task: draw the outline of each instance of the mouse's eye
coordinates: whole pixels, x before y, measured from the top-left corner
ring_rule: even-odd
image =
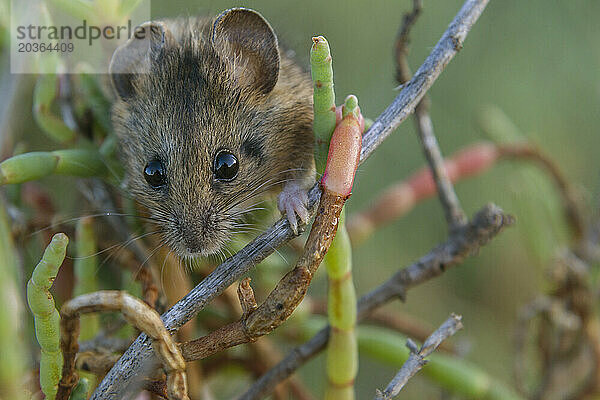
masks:
[[[237,159],[234,154],[227,150],[222,150],[215,156],[213,170],[215,176],[217,180],[224,181],[229,181],[233,180],[236,176],[238,172],[239,168],[239,164]]]
[[[165,185],[166,181],[166,172],[162,161],[154,160],[149,162],[146,166],[144,170],[144,176],[149,185],[154,188],[157,189]]]

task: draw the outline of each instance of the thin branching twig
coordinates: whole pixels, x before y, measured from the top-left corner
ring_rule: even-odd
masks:
[[[399,371],[388,385],[384,391],[377,391],[375,400],[389,400],[398,395],[409,379],[425,366],[427,362],[426,358],[445,340],[454,334],[463,327],[460,316],[452,314],[435,332],[426,339],[422,347],[418,349],[412,340],[408,339],[407,346],[411,352],[410,356]]]
[[[433,124],[429,112],[429,99],[425,96],[417,105],[415,109],[415,117],[417,132],[421,142],[425,156],[430,166],[436,185],[438,194],[450,231],[455,230],[468,222],[444,165],[444,160],[433,128]],[[413,0],[413,10],[405,15],[397,37],[395,49],[396,57],[396,78],[399,84],[403,85],[411,79],[411,70],[407,59],[410,30],[415,23],[422,10],[422,0]]]

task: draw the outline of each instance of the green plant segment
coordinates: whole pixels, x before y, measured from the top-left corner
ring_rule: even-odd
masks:
[[[354,399],[353,383],[358,369],[358,351],[355,333],[356,317],[356,295],[352,277],[352,251],[349,237],[345,225],[344,211],[342,211],[339,228],[335,238],[324,260],[328,276],[329,285],[328,292],[328,315],[329,323],[332,328],[327,351],[327,367],[328,385],[325,398],[334,400],[341,399]]]
[[[86,217],[79,219],[76,229],[75,241],[76,249],[76,257],[74,263],[75,284],[74,291],[74,296],[78,296],[82,294],[94,292],[98,290],[97,278],[97,259],[95,255],[97,249],[93,226],[93,218]],[[95,314],[82,316],[81,321],[81,329],[80,336],[81,340],[87,340],[92,338],[97,332],[99,328],[99,317]]]
[[[310,53],[311,75],[313,83],[313,110],[314,114],[313,127],[316,142],[315,153],[315,162],[318,173],[322,174],[325,168],[330,140],[336,125],[335,94],[334,89],[333,78],[332,59],[328,42],[323,36],[313,37],[313,43]]]
[[[37,179],[54,174],[79,176],[83,177],[98,176],[104,176],[107,172],[106,166],[102,157],[96,150],[90,149],[70,149],[66,150],[59,150],[51,152],[33,152],[21,154],[10,158],[0,163],[0,185],[20,183]]]
[[[345,211],[342,210],[338,231],[324,260],[328,276],[328,313],[329,323],[332,328],[327,353],[327,371],[328,383],[325,398],[332,400],[354,399],[354,382],[358,368],[358,352],[355,333],[356,317],[356,293],[352,278],[352,251],[350,239],[345,224]],[[358,101],[356,97],[351,95],[347,98],[342,110],[343,119],[350,114],[358,121],[359,117]]]
[[[550,181],[536,165],[519,165],[515,164],[508,167],[509,187],[514,197],[520,200],[513,206],[511,211],[524,217],[517,229],[523,230],[523,235],[526,245],[531,249],[530,254],[535,257],[541,267],[559,244],[568,237],[568,231],[564,223],[561,219],[561,206]],[[483,133],[493,141],[500,144],[511,144],[529,142],[535,142],[530,136],[523,133],[507,115],[500,108],[493,106],[487,106],[482,112],[479,121]],[[543,229],[528,220],[535,221],[541,221],[545,224]]]
[[[55,307],[54,300],[49,290],[65,257],[68,238],[63,232],[54,235],[51,242],[46,249],[41,260],[36,267],[27,285],[27,300],[34,317],[36,337],[41,348],[40,369],[40,386],[47,399],[51,400],[55,398],[61,374],[63,359],[60,349],[59,314]]]
[[[95,75],[87,73],[82,73],[79,77],[80,87],[87,104],[95,119],[105,132],[112,132],[112,127],[110,119],[110,113],[111,103],[105,96],[103,92],[98,79]]]
[[[80,378],[79,381],[73,390],[70,397],[70,400],[86,400],[88,397],[88,393],[90,389],[90,384],[87,378]]]
[[[19,267],[11,232],[10,225],[3,201],[0,199],[0,268],[4,277],[0,281],[0,301],[2,305],[0,309],[0,323],[3,327],[0,331],[0,398],[9,399],[19,399],[24,398],[20,387],[22,378],[25,374],[25,360],[27,352],[23,342],[20,326],[23,319],[21,298],[18,294],[19,283],[17,273]]]
[[[329,322],[332,328],[330,340],[327,351],[327,374],[328,382],[325,398],[329,400],[345,400],[354,399],[354,382],[358,368],[358,353],[354,328],[356,323],[356,296],[351,273],[352,250],[349,237],[344,224],[344,211],[342,210],[338,232],[324,260],[329,277],[328,308]],[[336,111],[331,52],[327,41],[323,36],[313,37],[313,43],[310,54],[311,72],[313,83],[313,103],[314,117],[313,128],[316,142],[315,153],[315,162],[318,173],[323,174],[328,160],[329,147],[336,124]],[[350,113],[359,121],[358,99],[354,96],[348,96],[343,109],[343,117]]]
[[[76,133],[65,124],[61,118],[53,114],[51,107],[58,94],[58,88],[59,80],[55,74],[47,74],[38,76],[34,92],[34,102],[33,115],[39,127],[52,139],[60,143],[72,142],[76,138]]]

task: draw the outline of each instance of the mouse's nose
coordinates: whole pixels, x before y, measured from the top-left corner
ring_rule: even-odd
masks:
[[[219,224],[211,214],[204,214],[193,218],[187,218],[180,223],[177,230],[177,236],[179,239],[179,247],[185,255],[195,256],[200,255],[206,256],[218,252],[219,250],[227,240],[227,236],[223,233],[224,229]]]
[[[172,218],[173,222],[173,231],[170,237],[175,239],[174,247],[181,256],[206,256],[217,253],[228,240],[230,236],[227,227],[223,222],[218,213],[211,207],[205,207],[201,208],[196,205],[187,204],[180,214],[176,215]]]
[[[203,239],[204,233],[202,230],[190,225],[182,225],[180,228],[180,232],[183,244],[185,248],[189,253],[193,254],[202,253],[203,251]]]

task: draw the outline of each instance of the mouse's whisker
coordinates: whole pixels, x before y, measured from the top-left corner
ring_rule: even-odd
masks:
[[[226,211],[265,192],[271,188],[277,185],[294,180],[292,179],[284,179],[273,182],[269,182],[273,179],[269,179],[251,191],[244,194],[244,192],[239,192],[234,195],[239,198],[234,202],[226,205]]]
[[[189,271],[189,273],[193,273],[197,268],[197,258],[195,257],[187,257],[182,260],[184,260],[184,264],[185,270]]]
[[[236,215],[241,211],[248,210],[248,209],[256,207],[269,201],[268,199],[262,199],[262,200],[255,202],[243,208],[241,208],[232,212],[226,215],[229,217],[235,216]],[[227,212],[230,211],[233,207],[232,207],[225,211]]]
[[[266,177],[266,174],[263,175],[258,177],[248,185],[252,190],[253,191],[257,191],[261,189],[264,185],[266,185],[275,180],[278,179],[278,175],[281,175],[289,172],[293,170],[285,170],[287,171],[282,171],[275,174],[276,176],[270,178],[259,184],[256,183]],[[285,180],[281,180],[277,182],[279,183],[284,181]]]
[[[89,255],[83,256],[66,256],[66,258],[73,260],[80,260],[85,259],[99,255],[100,255],[109,251],[116,248],[124,248],[135,241],[151,235],[156,234],[161,232],[161,230],[155,230],[157,231],[147,232],[139,235],[128,240],[124,243],[118,243],[105,248],[94,253]]]
[[[137,276],[142,269],[143,269],[145,265],[159,250],[165,246],[165,243],[159,243],[150,253],[146,258],[140,265],[133,274],[133,276]]]
[[[229,217],[234,218],[241,216],[254,211],[262,210],[266,210],[266,208],[264,207],[252,207],[247,209],[246,209],[230,214]]]
[[[226,202],[225,203],[223,208],[229,209],[252,198],[253,197],[267,190],[278,183],[268,184],[274,179],[270,179],[258,185],[255,185],[254,182],[248,185],[250,188],[237,192],[230,197],[238,199],[232,203]]]
[[[105,258],[103,260],[99,266],[99,268],[107,264],[114,256],[116,259],[116,256],[134,242],[155,234],[159,234],[162,232],[162,228],[154,231],[144,233],[136,236],[129,239],[125,242],[111,246],[108,248],[98,252],[97,254],[101,254],[106,252],[112,250],[116,249],[116,251],[112,252]],[[77,257],[73,258],[77,260]]]
[[[168,257],[169,257],[172,251],[171,252],[170,248],[167,254],[165,254],[164,258],[160,271],[160,286],[164,292],[165,285],[164,274],[164,272]]]
[[[151,217],[144,217],[131,214],[112,212],[104,212],[100,213],[82,215],[75,217],[62,219],[30,233],[26,236],[27,238],[49,230],[55,229],[63,225],[73,223],[85,218],[111,217],[114,216],[130,218],[136,218],[141,220],[154,222],[157,223],[162,221]]]
[[[252,227],[256,225],[257,224],[251,223],[237,223],[237,222],[233,224],[233,228],[237,228],[242,227],[240,228],[247,227]]]

